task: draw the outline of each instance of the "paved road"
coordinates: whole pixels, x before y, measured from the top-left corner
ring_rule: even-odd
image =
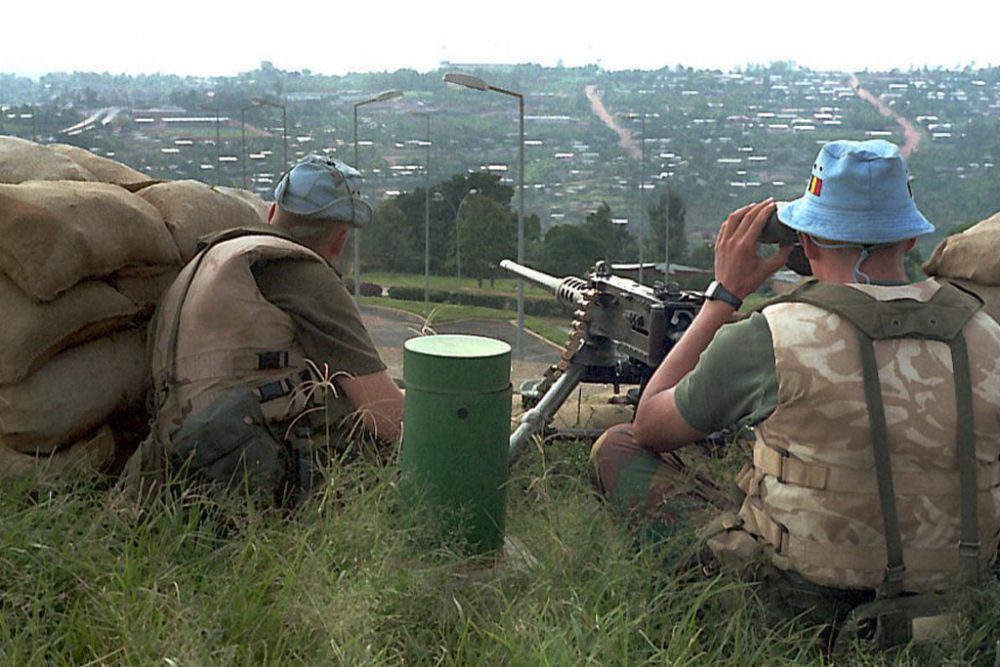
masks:
[[[372,306],[361,306],[362,317],[392,375],[396,377],[402,377],[402,348],[405,341],[421,334],[424,323],[422,318],[405,312]],[[525,330],[524,339],[524,361],[513,361],[512,379],[516,388],[522,380],[539,377],[547,366],[557,361],[563,349]],[[444,334],[465,334],[486,336],[505,341],[514,348],[516,341],[516,325],[510,322],[489,320],[463,320],[433,326],[433,333]]]

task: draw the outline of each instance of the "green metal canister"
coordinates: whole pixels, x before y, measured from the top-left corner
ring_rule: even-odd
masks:
[[[433,513],[451,539],[465,543],[472,554],[484,554],[502,547],[504,536],[505,488],[511,409],[510,346],[502,341],[484,337],[464,335],[436,335],[410,339],[404,343],[404,377],[406,388],[402,461],[402,489],[404,498],[408,503],[422,502],[421,509]]]

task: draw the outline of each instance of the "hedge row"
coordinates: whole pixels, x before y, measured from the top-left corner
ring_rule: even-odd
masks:
[[[428,290],[428,300],[435,303],[444,303],[460,305],[485,307],[500,310],[516,311],[517,303],[516,297],[495,294],[459,292],[444,290]],[[525,313],[531,315],[560,317],[572,315],[568,309],[560,305],[554,296],[549,298],[525,297]],[[424,291],[422,287],[393,286],[388,289],[388,297],[408,301],[424,301]]]

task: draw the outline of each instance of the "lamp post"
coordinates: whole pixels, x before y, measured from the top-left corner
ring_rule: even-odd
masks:
[[[252,108],[257,105],[249,105],[241,108],[240,112],[241,124],[241,160],[242,186],[244,190],[247,188],[246,167],[246,152],[245,129],[245,111]]]
[[[284,172],[288,168],[287,143],[287,111],[286,106],[264,98],[255,97],[250,99],[255,106],[267,106],[281,110],[282,114],[282,129],[283,151],[283,162],[281,167],[278,171],[279,174]]]
[[[399,90],[388,90],[368,99],[353,104],[353,138],[354,168],[360,170],[358,159],[358,108],[370,104],[389,101],[403,96],[403,92]],[[354,294],[356,299],[360,297],[361,274],[360,261],[360,229],[355,229],[353,235],[353,262],[354,284]]]
[[[283,128],[283,155],[284,163],[279,173],[283,172],[287,167],[287,116],[285,107],[275,102],[256,97],[251,99],[251,105],[241,108],[241,143],[242,165],[242,174],[243,188],[247,188],[246,176],[245,113],[247,110],[262,106],[270,106],[282,110]]]
[[[460,244],[459,227],[462,208],[470,196],[477,194],[478,190],[472,187],[461,199],[455,211],[456,254],[456,264],[457,280],[459,284],[459,289],[461,289],[461,261]]]
[[[430,125],[430,114],[426,112],[414,111],[413,114],[419,116],[423,116],[426,122],[425,157],[425,210],[424,239],[425,243],[424,262],[424,289],[425,313],[430,313],[429,302],[429,275],[430,255],[429,251],[430,233],[430,218],[429,213],[430,191],[430,148],[431,144]]]
[[[214,111],[215,115],[216,141],[215,140],[216,152],[216,161],[215,166],[217,186],[221,184],[221,167],[220,152],[221,148],[220,115],[220,108],[207,105],[199,105],[200,109],[208,111]]]
[[[439,192],[435,193],[435,201],[443,202],[448,204],[454,214],[455,244],[456,272],[457,281],[459,284],[459,289],[461,289],[461,259],[460,248],[459,225],[462,208],[470,197],[478,193],[478,188],[470,188],[460,200],[457,207],[453,204]]]
[[[638,242],[639,258],[638,281],[641,285],[643,281],[644,261],[644,244],[645,210],[646,206],[645,201],[645,174],[646,152],[646,139],[645,114],[627,113],[620,116],[629,120],[639,120],[641,124],[641,129],[642,139],[641,146],[639,200],[639,227]]]
[[[476,90],[495,92],[517,98],[519,107],[519,210],[517,232],[517,260],[519,264],[524,264],[524,154],[525,142],[524,109],[524,98],[523,94],[491,85],[482,79],[474,76],[459,72],[451,72],[444,75],[443,80],[447,83],[451,83]],[[524,315],[524,280],[518,277],[517,318],[518,322],[516,340],[516,358],[523,359],[524,354],[523,345]]]

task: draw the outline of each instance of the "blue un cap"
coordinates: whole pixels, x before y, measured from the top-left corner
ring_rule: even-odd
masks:
[[[896,145],[883,140],[854,141],[840,140],[824,144],[815,162],[805,194],[799,199],[778,205],[778,219],[792,229],[823,239],[872,245],[893,243],[933,232],[935,228],[916,208],[909,182],[909,170]]]
[[[274,191],[275,202],[285,211],[307,219],[347,222],[356,227],[363,227],[371,222],[373,214],[371,205],[361,197],[362,177],[357,170],[343,162],[313,154],[304,157],[282,176]]]

